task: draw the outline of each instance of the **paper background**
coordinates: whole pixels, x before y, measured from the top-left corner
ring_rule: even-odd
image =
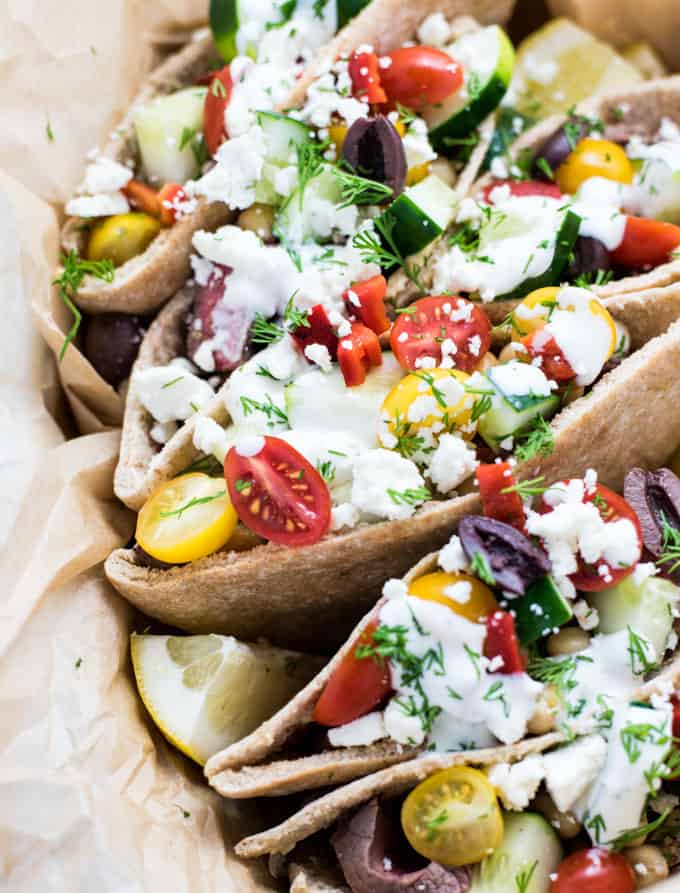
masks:
[[[276,888],[262,863],[244,865],[231,855],[230,844],[268,820],[258,805],[237,807],[219,800],[203,783],[201,773],[173,751],[147,723],[128,665],[128,635],[136,618],[103,579],[101,563],[110,550],[128,540],[134,519],[113,498],[111,483],[119,433],[105,430],[120,421],[121,399],[101,383],[79,352],[70,349],[58,375],[50,351],[58,351],[69,321],[67,312],[49,296],[49,284],[58,255],[58,209],[82,176],[84,154],[105,136],[158,56],[158,44],[168,46],[205,16],[206,0],[62,0],[7,0],[0,8],[0,281],[3,325],[0,331],[0,625],[0,889],[20,893],[90,891],[101,893],[259,893]],[[646,2],[629,3],[641,30],[652,20],[640,10],[677,7],[677,0]],[[580,0],[586,13],[610,7],[610,0]],[[556,4],[576,6],[579,0],[555,0]],[[79,430],[90,435],[66,441]],[[598,24],[611,27],[603,14]]]

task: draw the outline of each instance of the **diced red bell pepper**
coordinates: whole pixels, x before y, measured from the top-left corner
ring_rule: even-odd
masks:
[[[348,310],[359,318],[362,323],[379,335],[386,331],[390,328],[390,322],[386,312],[384,300],[387,292],[387,282],[384,276],[378,275],[366,280],[355,283],[343,295]]]
[[[161,205],[158,193],[150,186],[136,179],[131,179],[122,190],[132,205],[137,209],[156,218],[160,218],[161,214]]]
[[[490,184],[485,187],[482,192],[482,199],[489,204],[491,192],[498,187],[506,186],[509,188],[511,195],[518,197],[529,196],[545,196],[558,199],[561,199],[562,195],[561,191],[556,184],[532,180],[493,180]]]
[[[515,490],[506,491],[515,486],[515,482],[512,472],[512,467],[508,461],[499,463],[485,464],[477,466],[476,475],[481,497],[484,515],[511,525],[524,533],[525,525],[525,512],[519,493]]]
[[[622,242],[613,252],[611,256],[612,262],[616,265],[632,269],[658,266],[669,261],[671,253],[680,246],[680,226],[665,222],[632,216],[627,216]]]
[[[182,186],[176,183],[166,183],[159,191],[158,196],[160,207],[160,220],[163,226],[169,227],[177,220],[179,208],[178,207],[182,202],[186,200],[186,194]]]
[[[364,52],[360,53],[354,52],[349,60],[348,70],[352,83],[352,93],[355,98],[364,100],[370,104],[381,104],[387,102],[387,96],[381,84],[378,57],[375,53]]]
[[[211,157],[215,155],[220,145],[227,137],[225,121],[225,112],[229,102],[233,85],[229,65],[213,74],[205,97],[204,112],[204,138],[207,149]]]
[[[485,656],[490,660],[496,657],[502,658],[504,664],[496,671],[503,674],[509,674],[523,672],[526,666],[526,662],[520,648],[519,641],[516,633],[514,619],[510,613],[499,609],[486,617],[486,636],[484,650]]]
[[[337,353],[337,358],[347,387],[353,387],[361,385],[365,381],[367,372],[372,368],[382,365],[382,352],[376,333],[361,323],[354,322],[350,335],[342,337],[339,342]]]
[[[576,373],[552,335],[544,329],[539,329],[521,338],[521,342],[527,349],[532,359],[540,357],[541,361],[540,367],[548,379],[558,382],[568,381],[576,378]]]
[[[316,343],[326,346],[332,360],[337,358],[339,340],[330,322],[326,311],[323,305],[319,304],[313,307],[309,313],[307,319],[308,325],[302,325],[296,328],[291,334],[302,352],[307,346]]]

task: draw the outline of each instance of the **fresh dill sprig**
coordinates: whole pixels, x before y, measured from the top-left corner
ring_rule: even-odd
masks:
[[[412,424],[403,418],[399,410],[397,410],[395,416],[392,433],[397,441],[394,449],[400,453],[404,458],[410,459],[424,447],[425,441],[423,437],[418,433],[418,428],[414,429]]]
[[[591,288],[594,286],[604,286],[612,280],[613,276],[613,271],[609,270],[598,269],[597,271],[589,271],[582,273],[575,279],[573,284],[578,287],[585,288]]]
[[[529,885],[538,865],[538,860],[535,860],[531,866],[522,870],[515,875],[515,885],[517,889],[517,893],[527,893]]]
[[[470,570],[472,574],[477,576],[481,581],[491,586],[495,586],[495,578],[487,558],[481,552],[477,551],[474,554],[470,563]]]
[[[255,344],[270,344],[275,343],[281,340],[285,333],[284,328],[269,320],[260,312],[256,313],[250,329],[250,341]]]
[[[628,652],[630,657],[631,669],[633,675],[643,675],[657,668],[658,664],[648,656],[648,652],[651,646],[648,640],[638,635],[629,624],[627,627],[628,635]],[[654,655],[653,648],[651,652]]]
[[[328,145],[324,143],[321,144],[309,141],[295,146],[298,174],[298,186],[299,206],[302,208],[304,193],[307,185],[319,172],[324,162],[323,153]]]
[[[471,422],[475,422],[492,408],[492,396],[486,394],[474,402],[470,418]]]
[[[244,415],[247,416],[256,411],[262,413],[267,417],[269,426],[273,427],[278,422],[288,425],[289,423],[288,416],[284,410],[274,404],[270,395],[266,394],[266,402],[261,402],[245,396],[241,396],[240,400]]]
[[[396,218],[387,210],[379,217],[373,220],[374,231],[367,229],[360,231],[353,237],[352,244],[359,252],[364,263],[374,263],[383,268],[400,267],[404,270],[405,275],[413,282],[421,294],[425,294],[425,288],[420,277],[427,260],[422,265],[417,263],[408,263],[397,246],[393,237],[393,231],[396,224]]]
[[[501,494],[507,494],[515,492],[519,494],[520,498],[525,499],[535,495],[541,495],[551,488],[542,486],[543,481],[546,479],[543,475],[535,478],[521,481],[513,485],[507,487],[501,490]]]
[[[514,435],[515,441],[515,458],[520,461],[526,461],[538,455],[547,456],[553,452],[554,446],[554,436],[548,424],[542,416],[538,416],[531,428]]]
[[[317,469],[326,483],[331,483],[334,481],[336,473],[336,469],[334,464],[328,460],[325,461],[317,460]]]
[[[657,565],[671,565],[663,568],[667,574],[671,574],[680,567],[680,530],[669,523],[663,513],[661,513],[662,531],[662,543],[660,556],[656,560]]]
[[[341,192],[341,203],[336,207],[340,209],[356,205],[375,205],[380,204],[392,196],[393,192],[392,188],[383,183],[353,174],[338,167],[333,167],[332,172],[339,184]]]
[[[80,258],[76,251],[72,250],[61,258],[62,268],[61,274],[51,282],[57,287],[59,297],[73,316],[73,323],[63,342],[59,355],[59,361],[61,362],[69,345],[73,342],[77,335],[82,319],[82,315],[74,302],[78,291],[86,275],[90,275],[109,283],[113,281],[115,273],[113,262],[108,259],[96,261],[91,261]]]
[[[288,330],[293,332],[302,327],[310,328],[309,311],[298,308],[294,305],[294,300],[297,294],[297,289],[289,299],[284,310],[284,321]]]
[[[226,490],[223,490],[213,495],[202,497],[195,497],[190,500],[179,508],[168,511],[164,511],[160,513],[160,517],[163,518],[177,516],[177,519],[180,520],[184,512],[195,506],[208,503],[220,498],[226,495]]]
[[[393,503],[397,505],[405,505],[416,506],[430,499],[432,493],[425,487],[419,487],[398,491],[392,488],[387,488],[387,493]]]
[[[660,828],[664,824],[673,810],[669,807],[656,819],[648,823],[644,823],[635,828],[630,829],[619,834],[614,840],[610,841],[608,845],[617,850],[624,849],[634,841],[640,837],[649,835]]]

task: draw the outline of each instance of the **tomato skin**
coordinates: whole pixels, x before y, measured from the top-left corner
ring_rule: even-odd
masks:
[[[556,876],[551,882],[550,893],[632,893],[635,889],[635,876],[632,868],[620,854],[597,847],[578,850],[563,860],[556,872]]]
[[[327,348],[332,359],[337,359],[338,338],[330,322],[326,311],[323,305],[319,304],[313,306],[308,315],[308,326],[300,326],[291,333],[293,338],[300,349],[303,353],[306,346],[316,343],[322,344]]]
[[[676,697],[672,697],[671,702],[673,706],[672,734],[675,739],[680,739],[680,699]]]
[[[526,180],[522,181],[512,180],[493,180],[490,184],[485,187],[482,192],[482,197],[485,202],[490,203],[490,195],[493,190],[501,186],[507,186],[512,196],[520,197],[527,196],[544,196],[558,199],[562,199],[562,193],[557,184],[534,180]]]
[[[214,73],[210,81],[204,104],[204,134],[205,144],[211,157],[215,155],[219,147],[227,136],[224,117],[227,106],[229,102],[233,85],[229,65]]]
[[[505,675],[523,672],[526,666],[526,662],[521,651],[515,628],[514,618],[508,611],[498,610],[486,617],[486,637],[484,647],[484,654],[489,659],[500,656],[503,660],[503,664],[497,672]]]
[[[463,84],[463,71],[461,66],[446,53],[436,48],[423,45],[398,48],[384,58],[391,60],[388,66],[380,69],[381,83],[391,103],[400,103],[411,109],[420,110],[427,106],[439,103],[460,89]]]
[[[225,477],[232,503],[241,521],[250,529],[267,540],[292,547],[299,547],[316,543],[329,531],[331,516],[331,497],[325,482],[317,470],[296,450],[280,438],[265,436],[263,448],[253,456],[242,456],[235,445],[230,449],[225,459]]]
[[[579,555],[579,570],[569,576],[577,590],[588,592],[598,592],[614,586],[633,572],[642,552],[642,534],[639,520],[634,510],[623,497],[601,484],[597,483],[591,492],[586,492],[583,499],[583,503],[594,502],[598,508],[603,519],[608,522],[624,519],[631,521],[634,525],[636,530],[639,550],[638,557],[628,568],[610,568],[609,573],[611,579],[607,581],[598,574],[596,566],[586,564]],[[542,500],[538,508],[539,513],[550,513],[554,508]],[[564,481],[565,485],[570,482]]]
[[[632,216],[627,217],[622,243],[612,252],[612,262],[619,266],[633,269],[645,267],[656,267],[669,261],[671,252],[680,245],[680,226],[660,221]]]
[[[381,83],[381,74],[377,55],[371,52],[354,52],[348,62],[348,72],[352,82],[352,93],[355,98],[362,99],[372,105],[386,103],[387,97]]]
[[[361,323],[354,322],[350,335],[344,337],[338,342],[337,357],[347,387],[353,387],[361,385],[365,381],[367,372],[372,368],[382,365],[382,352],[376,333]]]
[[[121,191],[124,193],[132,205],[138,210],[157,218],[161,218],[161,205],[158,193],[150,186],[136,179],[131,179]]]
[[[177,219],[178,213],[177,204],[186,200],[186,194],[182,186],[176,183],[166,183],[160,190],[158,194],[158,198],[160,206],[160,218],[162,225],[167,227],[172,225]]]
[[[555,172],[555,182],[565,194],[574,194],[585,180],[594,177],[601,177],[621,183],[632,183],[634,171],[631,163],[622,147],[608,140],[585,138],[580,141]]]
[[[355,283],[342,295],[349,311],[359,317],[362,323],[379,335],[386,331],[390,328],[390,322],[387,315],[384,302],[387,291],[387,281],[384,276],[378,275],[366,280]],[[354,301],[358,301],[358,305]]]
[[[498,609],[498,605],[490,588],[476,577],[468,574],[436,571],[418,578],[409,585],[409,595],[413,597],[442,604],[449,608],[454,613],[472,622],[479,622]],[[464,582],[469,584],[471,590],[469,599],[465,603],[456,602],[445,594],[445,590],[450,586],[460,582]]]
[[[431,356],[439,367],[442,361],[442,340],[451,339],[456,347],[456,352],[452,357],[454,367],[465,372],[473,372],[489,349],[491,342],[491,324],[485,312],[471,302],[456,296],[429,296],[415,302],[397,319],[392,328],[390,339],[392,351],[402,367],[410,371],[417,370],[416,361]],[[479,339],[478,349],[473,352],[471,341],[476,335]],[[459,319],[451,319],[451,315],[463,317]],[[408,336],[405,340],[402,333]]]
[[[512,472],[512,466],[507,461],[502,463],[482,464],[477,467],[476,474],[484,515],[511,525],[523,533],[525,526],[525,513],[521,498],[516,490],[505,494],[503,491],[514,486],[515,482]]]
[[[541,358],[540,368],[548,378],[558,382],[568,381],[576,378],[576,373],[569,363],[553,336],[542,330],[537,330],[520,339],[521,343],[525,346],[532,358]]]
[[[382,661],[369,657],[360,659],[355,656],[358,648],[373,644],[373,636],[379,625],[379,619],[369,622],[355,644],[336,667],[325,686],[314,708],[312,719],[316,722],[327,727],[339,726],[365,715],[387,697],[391,690],[390,670],[386,661]]]

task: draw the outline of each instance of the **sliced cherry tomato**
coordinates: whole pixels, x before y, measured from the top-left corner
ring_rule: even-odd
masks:
[[[562,193],[559,187],[553,183],[531,180],[517,181],[519,180],[493,180],[490,184],[485,187],[482,192],[482,197],[485,202],[490,203],[490,195],[492,191],[498,187],[506,186],[509,188],[511,195],[518,197],[531,196],[545,196],[558,199],[562,198]]]
[[[180,206],[187,198],[186,194],[182,186],[176,183],[166,183],[159,191],[158,196],[160,207],[160,219],[163,226],[170,226],[177,220],[179,212]]]
[[[673,706],[673,719],[672,734],[674,738],[680,740],[680,698],[674,696],[670,699]]]
[[[291,333],[302,352],[309,345],[316,343],[326,347],[332,359],[337,359],[338,344],[339,340],[330,322],[326,311],[323,305],[319,304],[312,307],[307,318],[308,325],[302,325],[298,327]]]
[[[204,134],[205,144],[211,157],[215,155],[219,147],[226,137],[225,112],[230,99],[232,88],[232,82],[229,65],[213,74],[205,97],[204,112]]]
[[[552,312],[557,304],[557,299],[562,287],[556,286],[547,286],[530,292],[518,305],[512,313],[512,330],[522,336],[527,335],[544,327],[548,322]]]
[[[365,381],[367,372],[372,368],[382,365],[382,352],[376,333],[361,323],[354,322],[350,335],[343,337],[339,342],[337,350],[337,357],[347,387],[359,386]]]
[[[323,690],[313,712],[313,721],[325,726],[333,727],[345,724],[366,715],[385,699],[392,689],[388,662],[373,657],[357,658],[356,653],[359,648],[373,645],[373,636],[379,625],[378,619],[369,622],[354,646],[343,658],[334,670]]]
[[[388,392],[381,409],[381,418],[387,429],[398,441],[402,438],[417,438],[420,432],[431,430],[437,423],[444,426],[440,430],[444,432],[459,432],[464,439],[472,439],[476,433],[477,423],[472,421],[473,406],[464,388],[469,376],[459,370],[435,368],[431,370],[411,373],[405,376]],[[432,397],[433,409],[424,419],[418,414],[418,421],[410,421],[411,408],[416,401],[425,397]],[[411,441],[415,450],[418,446],[417,441]],[[398,442],[394,448],[399,449]]]
[[[502,657],[503,663],[497,672],[504,674],[520,673],[524,671],[526,663],[520,647],[515,628],[514,618],[510,613],[502,610],[498,610],[486,617],[486,636],[484,650],[485,656],[490,660],[496,657]]]
[[[526,347],[532,360],[540,357],[540,367],[548,379],[558,382],[568,381],[576,378],[576,373],[552,335],[547,330],[537,330],[520,339],[521,343]]]
[[[447,573],[439,571],[418,578],[409,585],[409,595],[422,599],[443,604],[455,613],[473,622],[478,622],[497,610],[498,606],[494,596],[489,587],[477,578],[471,575],[459,573]],[[454,598],[446,593],[459,583],[467,584],[468,594],[466,599]]]
[[[622,855],[599,847],[578,850],[566,858],[559,866],[550,886],[550,893],[633,893],[636,887],[633,869]]]
[[[442,364],[443,354],[442,345],[451,340],[455,348],[446,352],[451,358],[455,367],[466,372],[472,372],[489,349],[491,341],[491,325],[485,312],[471,302],[456,296],[430,296],[417,301],[401,313],[392,328],[390,341],[393,353],[402,367],[408,370],[419,369],[419,361],[426,357],[434,358],[437,366]]]
[[[440,103],[461,88],[464,80],[462,67],[446,53],[433,47],[423,45],[397,48],[386,57],[385,67],[381,67],[380,72],[381,81],[390,103],[399,103],[411,109],[420,110],[427,106]]]
[[[580,141],[555,172],[555,181],[564,194],[574,194],[584,181],[592,177],[601,177],[623,183],[631,183],[634,175],[633,167],[623,148],[617,144],[607,140],[586,138]]]
[[[596,592],[612,587],[632,573],[642,552],[642,534],[639,520],[634,510],[624,498],[598,482],[591,491],[584,494],[583,502],[587,503],[592,502],[598,509],[603,520],[608,523],[623,519],[628,520],[634,525],[637,534],[638,546],[638,556],[628,567],[618,568],[608,567],[607,579],[598,573],[598,567],[588,564],[579,557],[579,570],[569,576],[576,589],[587,592]],[[543,499],[539,507],[539,512],[543,514],[553,511],[553,507]]]
[[[525,513],[521,498],[516,490],[507,491],[516,485],[512,472],[512,466],[507,462],[478,465],[476,472],[476,478],[478,483],[484,515],[511,525],[522,532],[525,528]]]
[[[150,186],[136,179],[132,179],[128,183],[122,190],[130,202],[136,209],[149,215],[160,219],[161,215],[161,205],[158,193]]]
[[[671,253],[680,246],[680,226],[665,222],[628,215],[622,241],[612,254],[612,262],[619,266],[633,269],[658,266],[669,261]]]
[[[349,60],[348,70],[352,83],[352,93],[355,98],[362,99],[371,104],[381,104],[387,101],[387,97],[381,83],[381,74],[377,55],[371,52],[354,52]]]
[[[404,801],[401,813],[402,828],[411,846],[425,859],[449,866],[460,866],[478,862],[500,845],[503,838],[503,819],[494,788],[484,773],[477,769],[463,766],[455,766],[435,773],[417,786]]]
[[[384,276],[378,275],[366,280],[355,283],[343,295],[347,308],[354,314],[369,328],[379,335],[388,330],[390,326],[390,322],[387,316],[384,301],[387,291],[387,282]]]
[[[264,538],[273,542],[294,547],[314,544],[326,534],[330,526],[331,500],[327,486],[318,471],[296,450],[280,438],[265,436],[261,450],[250,456],[251,450],[240,452],[237,445],[230,449],[225,460],[225,475],[232,502],[241,521],[250,529]]]

